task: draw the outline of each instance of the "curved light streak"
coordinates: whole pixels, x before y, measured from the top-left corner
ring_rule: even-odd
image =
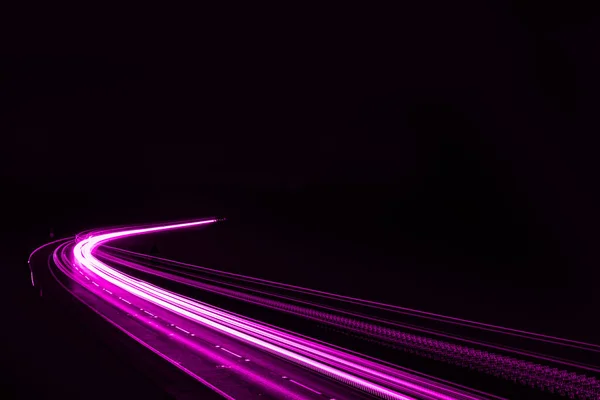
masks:
[[[215,218],[189,222],[118,228],[80,233],[74,241],[63,243],[54,252],[55,265],[68,277],[123,311],[135,301],[157,307],[153,312],[137,308],[149,316],[146,320],[156,331],[177,339],[182,346],[216,360],[222,357],[198,348],[191,329],[169,324],[186,335],[178,335],[152,322],[154,318],[176,315],[197,324],[357,389],[384,399],[479,399],[496,397],[434,378],[234,313],[162,288],[116,269],[113,264],[156,275],[167,280],[313,320],[405,348],[412,348],[422,354],[429,353],[433,358],[471,367],[483,372],[565,395],[585,399],[600,396],[600,384],[592,377],[556,369],[552,365],[571,365],[584,371],[599,372],[597,367],[509,347],[476,341],[454,333],[450,334],[421,325],[404,324],[365,313],[369,308],[403,315],[465,328],[490,332],[592,353],[600,353],[600,346],[404,308],[191,265],[129,252],[129,260],[100,251],[99,247],[117,239],[133,236],[208,225],[219,220]],[[285,397],[308,398],[295,392],[240,364],[235,367],[237,372]],[[518,359],[401,331],[406,329],[448,339],[543,361],[550,361],[550,367]],[[226,397],[231,397],[120,326],[131,337]],[[163,264],[146,267],[136,257],[145,257]],[[315,394],[322,393],[288,377],[290,382]],[[186,270],[182,277],[164,265]],[[362,311],[354,312],[348,306],[358,306]],[[223,348],[237,358],[242,356]]]
[[[394,399],[407,400],[412,398],[380,385],[289,349],[284,348],[281,344],[313,354],[329,361],[343,364],[348,367],[381,377],[382,374],[361,365],[347,361],[343,357],[335,356],[314,349],[313,344],[301,338],[259,327],[254,323],[215,309],[155,286],[128,276],[110,267],[96,258],[93,254],[94,249],[103,243],[125,237],[202,225],[216,222],[215,219],[195,222],[167,225],[113,232],[85,238],[74,247],[73,253],[76,260],[95,274],[125,291],[175,313],[239,339],[294,362],[343,382],[345,382],[386,399]],[[396,384],[432,397],[437,399],[450,400],[451,397],[412,383],[388,376],[386,378]],[[280,343],[274,344],[266,339]]]

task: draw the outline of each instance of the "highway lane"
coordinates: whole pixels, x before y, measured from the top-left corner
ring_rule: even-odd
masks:
[[[479,398],[418,377],[398,379],[405,372],[384,376],[366,365],[356,364],[356,357],[351,360],[337,350],[323,351],[324,347],[249,320],[213,309],[207,310],[205,305],[191,304],[193,300],[162,291],[143,282],[137,282],[101,265],[92,257],[91,250],[84,247],[86,243],[113,235],[115,231],[105,231],[99,235],[87,233],[79,236],[77,244],[69,243],[60,246],[54,256],[54,275],[65,285],[76,296],[129,334],[153,349],[179,367],[225,395],[240,398],[254,394],[271,394],[278,398],[352,398],[377,396],[385,398],[407,399],[412,398]],[[155,342],[151,347],[146,341],[156,341],[163,340],[159,351]],[[231,377],[232,371],[243,380],[243,384]],[[189,349],[203,357],[192,358]],[[144,326],[155,331],[151,334],[140,328]],[[136,325],[124,320],[132,318],[137,319]],[[231,358],[239,363],[231,365]],[[234,396],[224,391],[235,391]],[[164,342],[165,335],[171,342]],[[80,251],[83,257],[76,259]],[[96,297],[90,300],[90,292]],[[213,382],[222,385],[217,388]],[[76,256],[73,264],[73,252]]]
[[[26,298],[33,303],[31,310],[18,308],[19,312],[26,312],[22,321],[14,318],[5,331],[19,336],[8,342],[8,355],[4,352],[4,360],[12,371],[30,360],[31,364],[24,373],[22,380],[10,380],[15,392],[7,398],[116,399],[128,399],[142,397],[146,399],[190,399],[195,398],[216,399],[223,398],[177,369],[163,359],[148,351],[108,323],[66,291],[51,275],[52,256],[59,243],[55,243],[38,249],[29,259],[36,286],[30,290]],[[10,352],[15,352],[14,365],[11,361]],[[14,348],[26,344],[24,349]],[[42,297],[38,290],[43,287]]]
[[[240,308],[248,311],[248,303],[274,310],[287,314],[362,335],[366,339],[377,340],[417,352],[429,358],[429,363],[458,364],[458,368],[465,368],[509,381],[505,385],[508,394],[515,394],[520,389],[511,382],[523,382],[537,386],[545,385],[549,388],[554,385],[556,391],[562,390],[569,385],[576,391],[576,386],[583,387],[582,382],[570,382],[562,377],[577,372],[577,379],[585,380],[585,374],[598,372],[597,366],[581,364],[581,356],[587,356],[592,362],[598,353],[596,345],[545,336],[533,333],[512,330],[497,326],[493,331],[496,336],[501,334],[520,345],[516,348],[498,344],[481,342],[481,337],[495,327],[485,325],[483,332],[471,332],[471,336],[476,333],[481,333],[475,340],[417,326],[396,323],[403,318],[387,321],[372,317],[378,313],[371,311],[370,315],[352,313],[347,310],[329,306],[324,308],[323,303],[305,301],[306,297],[300,297],[293,291],[273,293],[273,285],[269,282],[251,287],[244,281],[250,278],[239,276],[229,276],[224,280],[224,273],[182,263],[109,247],[103,248],[97,252],[100,258],[121,266],[128,271],[141,271],[143,279],[155,276],[170,282],[177,282],[182,285],[199,289],[192,292],[201,295],[207,291],[221,296],[210,297],[211,301],[222,303],[224,298],[238,300]],[[546,353],[532,352],[532,345],[543,348]],[[572,358],[556,358],[557,349]],[[478,324],[470,321],[460,321],[461,326]],[[554,365],[572,372],[551,368],[546,365]],[[532,393],[525,392],[519,394],[531,398]],[[451,344],[457,341],[465,345]],[[403,363],[409,361],[403,356]],[[229,302],[228,307],[236,304]],[[589,382],[594,382],[592,377]]]
[[[141,299],[133,298],[117,287],[106,283],[96,286],[96,281],[84,279],[86,275],[82,275],[85,282],[74,283],[71,288],[74,295],[124,330],[133,337],[161,354],[174,364],[228,398],[299,398],[312,399],[335,398],[357,398],[359,393],[318,376],[312,377],[310,383],[304,380],[305,370],[210,329],[194,323],[171,313],[167,315],[158,307]],[[107,296],[112,296],[114,301],[106,301]],[[121,307],[116,307],[116,301],[122,302]]]
[[[74,251],[76,258],[95,273],[116,286],[128,292],[164,308],[241,340],[293,362],[343,382],[362,389],[368,393],[376,394],[385,398],[410,398],[405,393],[416,393],[424,398],[450,398],[441,391],[390,376],[384,377],[392,382],[387,385],[396,387],[392,388],[365,378],[361,373],[373,374],[373,370],[357,363],[352,363],[340,356],[341,352],[334,350],[339,354],[333,355],[315,349],[315,343],[267,327],[201,304],[139,281],[134,280],[104,265],[92,256],[93,246],[106,240],[144,232],[154,232],[160,229],[172,229],[189,226],[191,224],[180,224],[167,227],[137,229],[118,233],[107,233],[94,237],[87,242],[83,240],[76,245]],[[396,391],[399,387],[403,392]]]
[[[598,356],[600,349],[599,345],[576,341],[460,319],[351,298],[239,275],[231,274],[196,266],[107,246],[102,246],[97,253],[98,257],[133,271],[141,272],[148,276],[156,276],[171,282],[176,282],[189,287],[254,304],[339,327],[351,325],[354,331],[369,330],[383,332],[382,327],[401,329],[407,332],[426,334],[442,339],[451,339],[503,351],[514,356],[524,355],[535,357],[533,352],[525,350],[533,345],[542,349],[546,360],[549,353],[555,353],[557,363],[562,362],[557,358],[562,356],[564,365],[568,366],[564,359],[572,359],[574,366],[579,355],[594,359],[596,364],[600,363]],[[502,345],[491,346],[490,342],[507,342]],[[389,329],[386,333],[390,337],[395,332]],[[597,368],[588,368],[593,372],[600,372]],[[484,336],[489,343],[481,342]],[[582,369],[586,369],[584,364],[580,362]],[[448,333],[453,330],[454,334]]]
[[[133,338],[225,397],[238,399],[262,397],[285,398],[368,398],[372,396],[393,399],[423,398],[428,399],[472,399],[493,397],[484,394],[446,384],[385,365],[339,348],[235,314],[164,289],[123,273],[96,257],[95,250],[98,246],[119,238],[168,230],[188,228],[213,223],[215,219],[185,223],[105,230],[78,235],[77,240],[59,245],[54,253],[51,271],[61,284],[80,300]],[[570,385],[565,392],[578,390],[576,386]],[[592,392],[579,391],[580,399]]]

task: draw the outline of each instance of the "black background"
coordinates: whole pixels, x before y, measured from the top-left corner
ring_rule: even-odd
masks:
[[[94,226],[219,215],[229,217],[231,235],[265,243],[283,237],[282,254],[290,248],[312,257],[310,263],[332,266],[324,275],[348,275],[335,289],[442,312],[593,341],[597,336],[595,317],[598,301],[598,193],[596,189],[598,163],[599,19],[594,8],[540,2],[517,2],[510,4],[422,2],[385,9],[345,6],[312,8],[266,5],[231,5],[219,10],[202,6],[178,10],[151,7],[111,10],[73,8],[37,10],[10,30],[0,69],[1,174],[6,302],[13,316],[50,339],[53,333],[38,323],[40,310],[25,290],[28,284],[27,253],[48,239],[50,228],[60,237]],[[28,343],[9,327],[5,343],[13,343],[5,364],[7,385],[19,387],[36,367],[51,375],[48,358],[26,351]],[[73,384],[61,376],[49,375],[55,386],[39,386],[42,394]],[[403,284],[419,288],[409,298],[394,295]],[[219,266],[218,251],[203,261]],[[253,274],[252,263],[246,262],[245,273]],[[244,262],[243,256],[222,263]],[[354,283],[369,274],[363,285]]]

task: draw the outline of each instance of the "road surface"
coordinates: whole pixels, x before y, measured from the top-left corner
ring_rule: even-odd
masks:
[[[48,263],[48,271],[61,286],[107,321],[150,350],[223,397],[234,399],[269,398],[324,399],[380,398],[391,399],[471,399],[498,398],[493,395],[448,382],[404,368],[232,312],[164,288],[124,271],[138,271],[192,287],[337,327],[379,341],[385,341],[439,361],[458,363],[484,373],[530,385],[544,391],[581,398],[598,398],[600,386],[594,375],[600,371],[597,367],[572,359],[565,360],[555,355],[474,340],[466,331],[530,341],[548,347],[595,355],[600,352],[598,346],[446,317],[277,283],[190,266],[115,249],[108,244],[121,238],[213,224],[216,218],[197,221],[92,231],[50,244],[52,256]],[[401,313],[409,322],[399,323],[389,316]],[[435,329],[441,324],[451,326],[450,330]],[[383,318],[365,310],[376,309]],[[35,273],[32,268],[32,285],[36,285]]]

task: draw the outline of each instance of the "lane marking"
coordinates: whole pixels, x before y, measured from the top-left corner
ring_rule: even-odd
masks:
[[[75,257],[93,272],[118,287],[136,296],[159,305],[164,308],[194,320],[210,327],[271,351],[303,366],[307,366],[334,377],[338,380],[347,381],[363,390],[388,397],[410,399],[399,394],[392,390],[369,381],[359,376],[354,376],[342,368],[333,367],[289,349],[284,345],[275,344],[266,339],[260,337],[270,338],[276,334],[261,329],[258,323],[256,329],[239,316],[239,321],[231,322],[227,317],[227,313],[220,314],[209,307],[205,310],[192,301],[188,304],[177,294],[169,294],[159,288],[155,288],[150,284],[138,286],[133,279],[127,277],[112,269],[93,257],[91,251],[101,243],[119,237],[197,225],[201,222],[171,225],[109,233],[93,237],[88,240],[77,243],[73,251]],[[289,342],[299,348],[310,348],[298,339],[294,342],[294,337],[290,335]],[[349,366],[354,365],[340,356],[340,361]],[[327,353],[327,359],[338,360]],[[363,367],[368,373],[372,370]],[[322,352],[314,350],[315,355]],[[295,383],[312,390],[306,386],[295,382]],[[246,329],[253,333],[245,333]],[[216,321],[210,318],[215,316]]]
[[[190,332],[184,329],[177,326],[175,326],[175,328],[188,334],[190,334]]]
[[[112,295],[113,293],[107,289],[103,288],[103,290]]]
[[[131,305],[132,303],[121,297],[119,297],[119,299],[125,302],[126,302],[126,303]]]
[[[322,393],[305,385],[298,382],[294,380],[290,379],[289,380],[289,381],[295,384],[313,392],[317,394],[322,395]]]
[[[96,282],[92,281],[92,285],[93,283],[96,287],[100,287],[99,286]]]
[[[235,353],[226,349],[221,347],[221,350],[225,351],[239,358],[242,358],[242,356]]]

